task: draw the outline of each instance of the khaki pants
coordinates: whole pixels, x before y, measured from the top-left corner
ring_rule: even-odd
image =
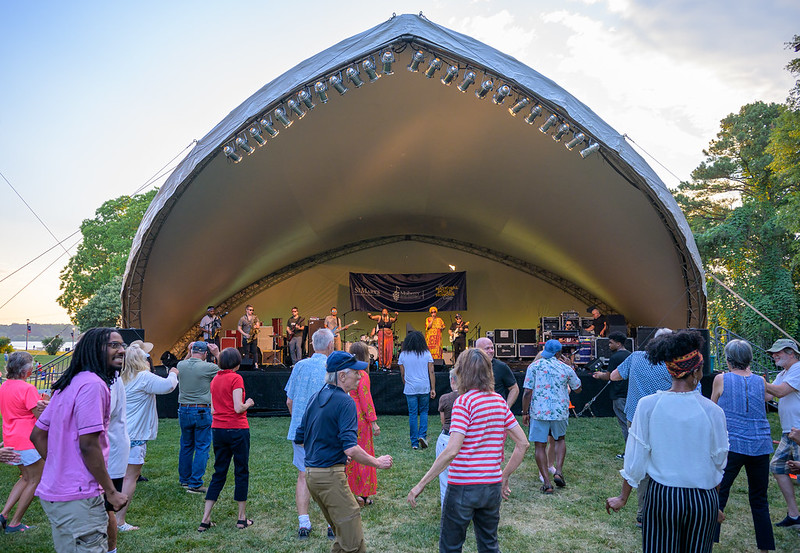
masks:
[[[306,483],[312,497],[320,508],[325,518],[332,528],[336,537],[331,550],[334,553],[344,552],[351,553],[366,553],[366,548],[361,521],[360,509],[349,487],[343,464],[326,468],[306,467]]]
[[[334,348],[337,352],[342,350],[342,340],[340,335],[336,334],[334,337]]]
[[[50,521],[55,552],[60,553],[108,553],[108,538],[107,533],[108,519],[102,495],[92,498],[62,502],[55,502],[40,500],[44,511]]]

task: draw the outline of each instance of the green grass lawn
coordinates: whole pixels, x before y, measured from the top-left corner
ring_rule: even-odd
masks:
[[[297,518],[293,496],[297,471],[291,464],[291,448],[286,438],[288,418],[261,419],[251,418],[250,495],[248,515],[256,521],[253,527],[240,531],[234,528],[236,517],[232,473],[212,516],[218,526],[203,534],[195,532],[202,514],[203,497],[186,493],[177,481],[177,460],[179,428],[176,420],[162,420],[158,440],[150,443],[144,473],[151,481],[139,484],[127,520],[142,529],[120,535],[120,552],[250,551],[269,552],[326,552],[330,550],[321,513],[312,503],[311,515],[314,532],[306,543],[296,540]],[[610,418],[571,419],[567,437],[568,449],[564,472],[568,486],[547,497],[538,492],[539,484],[532,447],[512,481],[512,497],[501,506],[500,547],[506,552],[627,552],[641,550],[640,531],[634,526],[636,507],[635,494],[620,514],[607,515],[604,508],[605,497],[619,494],[621,462],[614,458],[622,449],[622,440],[616,421]],[[361,513],[369,551],[426,552],[437,551],[439,520],[439,492],[436,480],[424,491],[415,510],[404,502],[409,490],[427,470],[435,457],[433,446],[439,430],[438,419],[431,418],[431,448],[414,452],[409,448],[407,417],[384,417],[379,420],[383,434],[375,441],[378,454],[392,454],[396,463],[390,471],[379,471],[378,497]],[[755,551],[755,541],[743,473],[732,491],[720,545],[715,546],[715,552]],[[52,551],[49,523],[36,499],[23,521],[38,527],[26,534],[0,535],[0,550],[6,553]],[[800,551],[800,537],[796,531],[775,528],[778,551]],[[773,522],[785,517],[785,505],[774,482],[769,490]],[[0,497],[4,500],[16,477],[17,469],[4,465],[0,467]],[[470,530],[464,551],[475,551],[475,542]],[[773,429],[779,429],[776,415],[770,415]]]

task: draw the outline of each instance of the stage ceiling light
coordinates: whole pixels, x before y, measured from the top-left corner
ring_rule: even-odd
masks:
[[[344,95],[348,90],[342,82],[342,78],[338,75],[332,75],[329,80],[330,86],[332,86],[336,91],[340,93],[340,95]]]
[[[275,128],[271,120],[268,116],[264,116],[258,121],[261,128],[269,134],[271,138],[275,138],[279,134],[279,130]]]
[[[530,100],[527,98],[520,98],[514,105],[509,108],[509,112],[512,116],[516,116],[520,111],[530,104]]]
[[[314,110],[315,106],[312,101],[312,97],[310,92],[304,89],[298,93],[298,99],[310,110]]]
[[[275,118],[282,124],[283,124],[285,128],[289,128],[294,122],[286,117],[286,113],[282,107],[277,107],[274,111]]]
[[[235,144],[249,155],[250,155],[256,150],[251,146],[250,146],[247,140],[243,137],[237,137],[235,140]]]
[[[452,264],[450,264],[448,265],[451,270],[451,271],[455,271],[456,270],[456,266]]]
[[[539,129],[542,133],[547,133],[548,130],[558,122],[558,120],[557,116],[553,114],[545,122]]]
[[[387,75],[391,75],[394,73],[392,69],[392,65],[395,61],[395,57],[392,51],[386,51],[381,55],[382,70],[383,74]]]
[[[258,145],[260,147],[265,145],[267,141],[263,136],[261,130],[255,125],[251,125],[248,131],[250,135],[253,139]]]
[[[462,81],[457,87],[460,92],[465,93],[471,84],[475,83],[476,74],[472,71],[466,72]]]
[[[327,94],[328,88],[324,81],[317,81],[314,86],[314,88],[317,93],[320,102],[324,104],[328,102],[328,96]]]
[[[235,148],[230,145],[226,145],[223,150],[225,155],[234,163],[239,163],[243,158],[235,152]]]
[[[360,77],[358,70],[354,67],[349,67],[346,71],[346,75],[356,88],[360,88],[363,84],[363,80]]]
[[[431,60],[428,68],[425,72],[425,76],[428,78],[433,78],[437,70],[441,68],[443,62],[439,58],[435,58]]]
[[[581,158],[585,158],[593,154],[598,151],[600,147],[599,145],[600,144],[595,142],[585,149],[581,151],[580,152]]]
[[[537,117],[543,113],[542,105],[538,104],[532,108],[529,114],[525,117],[524,121],[529,124],[532,125]]]
[[[366,60],[362,63],[362,67],[367,74],[370,82],[374,82],[378,80],[380,76],[376,71],[374,63],[370,60]]]
[[[408,70],[412,72],[417,72],[420,64],[424,61],[424,54],[422,50],[418,50],[413,54],[411,62],[407,67]]]
[[[298,117],[298,119],[302,119],[306,114],[300,107],[300,106],[296,100],[292,99],[287,100],[287,105],[291,111],[293,111]]]
[[[475,92],[476,97],[483,100],[494,87],[494,85],[491,79],[486,79],[482,84],[480,88]]]
[[[449,86],[452,82],[458,75],[458,67],[452,64],[447,70],[446,74],[442,77],[441,82],[446,85]]]
[[[507,85],[502,85],[497,91],[493,98],[493,102],[498,105],[502,103],[505,99],[507,97],[511,94],[511,88]]]
[[[558,142],[569,130],[569,124],[565,123],[561,124],[563,125],[560,125],[556,132],[553,136],[553,140]]]
[[[573,149],[579,144],[585,140],[585,137],[584,133],[578,133],[573,136],[573,138],[564,145],[569,150]]]

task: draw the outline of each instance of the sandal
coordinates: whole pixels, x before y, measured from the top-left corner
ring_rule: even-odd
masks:
[[[552,485],[542,485],[540,488],[541,493],[549,495],[554,493],[554,489],[553,489]]]
[[[20,525],[14,526],[6,526],[5,531],[6,534],[14,533],[19,532],[24,532],[33,528],[32,526],[28,526],[22,523],[18,524]]]
[[[236,524],[236,527],[241,530],[253,525],[254,521],[251,519],[246,519],[242,520],[238,520]]]
[[[122,525],[118,525],[118,531],[121,532],[132,531],[137,530],[140,528],[131,524],[126,522]]]
[[[373,504],[373,500],[370,498],[365,496],[363,499],[365,504],[366,505],[368,506]]]
[[[1,514],[0,515],[0,528],[1,526],[2,530],[6,530],[5,529],[7,525],[7,521],[6,517]]]
[[[216,523],[212,522],[204,523],[201,522],[197,530],[199,532],[205,532],[212,527],[216,527]]]
[[[553,479],[555,483],[558,487],[565,487],[566,483],[564,479],[562,474],[560,472],[556,472],[553,476]]]

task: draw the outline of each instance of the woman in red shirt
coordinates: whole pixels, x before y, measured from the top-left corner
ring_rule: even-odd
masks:
[[[37,419],[48,403],[42,399],[34,386],[26,382],[33,369],[34,359],[28,352],[14,352],[9,357],[7,367],[7,379],[0,387],[0,411],[3,421],[3,434],[5,446],[13,449],[20,455],[20,461],[16,464],[20,466],[21,476],[12,489],[0,516],[0,524],[6,533],[22,532],[30,528],[20,521],[33,499],[35,491],[41,479],[44,462],[31,442],[29,437]],[[17,508],[13,517],[9,521],[10,511],[16,503]]]
[[[247,409],[254,405],[254,401],[250,398],[245,401],[243,378],[237,373],[242,359],[237,348],[227,348],[220,353],[219,362],[220,370],[212,380],[210,386],[212,402],[212,433],[215,459],[213,475],[206,494],[204,514],[197,532],[203,532],[216,525],[211,521],[211,512],[224,486],[231,461],[233,459],[235,480],[234,499],[238,504],[238,519],[236,528],[243,529],[253,525],[253,520],[246,518],[246,504],[249,481],[249,457],[250,439],[249,426],[246,414]]]

